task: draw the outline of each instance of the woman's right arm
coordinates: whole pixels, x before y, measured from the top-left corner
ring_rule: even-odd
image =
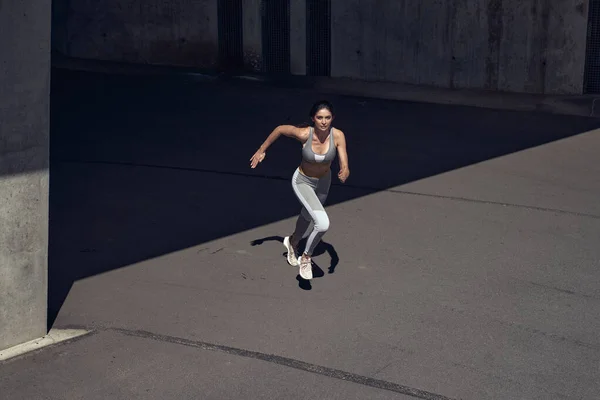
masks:
[[[272,132],[263,143],[260,147],[259,150],[266,152],[270,145],[274,142],[282,135],[292,138],[297,138],[295,139],[301,140],[302,133],[302,129],[297,127],[293,125],[278,125]]]
[[[303,129],[297,127],[293,125],[280,125],[275,128],[259,148],[255,154],[250,158],[251,164],[251,168],[255,168],[258,164],[264,160],[266,151],[271,145],[274,142],[282,135],[302,141],[303,135]]]

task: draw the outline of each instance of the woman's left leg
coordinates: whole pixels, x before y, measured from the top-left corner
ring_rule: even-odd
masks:
[[[290,243],[296,250],[301,239],[308,237],[313,230],[314,226],[314,221],[306,207],[303,206],[299,215],[298,216],[293,234],[289,237]],[[323,208],[327,199],[331,184],[331,175],[330,173],[320,179],[314,190],[315,194]]]
[[[320,203],[318,207],[314,207],[308,214],[313,217],[311,221],[312,229],[308,232],[304,231],[303,236],[308,235],[306,246],[303,254],[311,257],[314,250],[321,240],[324,234],[329,230],[330,224],[329,218],[324,208],[331,184],[331,170],[326,175],[320,178],[314,191],[317,198]]]

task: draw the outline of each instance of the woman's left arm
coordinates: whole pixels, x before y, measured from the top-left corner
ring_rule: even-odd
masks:
[[[334,137],[338,154],[340,171],[339,170],[338,176],[339,180],[343,183],[346,181],[350,173],[348,163],[348,157],[347,153],[345,136],[343,132],[339,130],[335,129],[334,132]]]

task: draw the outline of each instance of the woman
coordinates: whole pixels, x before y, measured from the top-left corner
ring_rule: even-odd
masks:
[[[323,206],[327,198],[331,183],[331,163],[338,153],[340,170],[338,176],[339,180],[343,183],[347,180],[349,173],[345,136],[343,132],[331,126],[334,116],[333,106],[328,101],[321,101],[314,104],[310,111],[310,117],[313,124],[306,127],[298,127],[290,125],[280,125],[274,129],[250,160],[252,169],[265,159],[266,151],[272,143],[282,135],[296,139],[303,144],[301,165],[296,170],[292,179],[292,187],[302,206],[293,234],[284,238],[284,245],[287,250],[287,259],[289,264],[293,266],[299,266],[299,275],[306,280],[312,279],[312,264],[311,257],[315,248],[329,227],[329,218]],[[305,248],[300,258],[296,257],[298,244],[307,233],[308,237]],[[312,223],[312,229],[309,234],[309,228]]]

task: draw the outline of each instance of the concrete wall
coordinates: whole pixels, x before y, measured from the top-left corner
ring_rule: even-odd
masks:
[[[54,30],[64,37],[62,42],[56,43],[54,47],[72,57],[129,62],[201,67],[210,68],[216,66],[218,59],[218,21],[216,0],[54,0],[57,4],[54,11],[55,25]],[[66,25],[66,32],[62,32],[62,27],[58,26],[58,21],[63,21]]]
[[[430,85],[441,87],[486,89],[516,92],[547,93],[582,93],[587,27],[588,0],[329,0],[331,4],[331,76]],[[70,56],[97,59],[204,67],[216,67],[218,62],[218,35],[217,0],[80,0],[55,0],[55,48]],[[244,66],[250,72],[264,71],[261,0],[240,0],[242,9],[242,29]],[[290,73],[297,75],[306,74],[306,49],[306,0],[288,0],[290,9]]]
[[[3,1],[0,10],[0,350],[46,335],[47,289],[48,199],[49,174],[48,169],[50,49],[50,0]]]
[[[332,76],[431,85],[442,87],[489,89],[516,92],[555,93],[581,93],[583,89],[583,77],[586,43],[588,0],[430,0],[377,1],[369,0],[332,0]]]

